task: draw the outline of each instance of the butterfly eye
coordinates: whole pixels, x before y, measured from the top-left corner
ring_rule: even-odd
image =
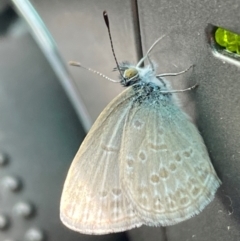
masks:
[[[130,79],[138,75],[138,73],[137,69],[133,68],[132,68],[125,70],[124,75],[124,76],[126,79]]]

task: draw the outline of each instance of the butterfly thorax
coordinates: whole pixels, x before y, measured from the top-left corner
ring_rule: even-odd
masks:
[[[153,105],[159,106],[160,105],[168,105],[166,104],[172,102],[171,93],[161,93],[162,88],[154,83],[152,82],[138,82],[133,85],[129,88],[132,88],[134,92],[133,101],[134,103],[144,105],[145,103],[147,108],[148,108]]]
[[[153,66],[149,65],[143,68],[136,66],[132,65],[127,62],[122,62],[119,67],[122,72],[122,76],[120,76],[121,84],[126,87],[130,87],[135,91],[134,98],[134,103],[142,104],[146,103],[148,105],[157,104],[165,102],[165,103],[171,101],[171,93],[161,93],[161,91],[167,91],[168,89],[165,82],[162,78],[157,77]]]

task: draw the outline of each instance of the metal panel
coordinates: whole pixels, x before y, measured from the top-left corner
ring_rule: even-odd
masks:
[[[177,72],[195,64],[194,70],[182,76],[169,78],[175,89],[192,85],[197,82],[200,86],[196,91],[179,95],[182,100],[184,109],[196,120],[209,151],[214,166],[223,184],[217,193],[215,200],[199,215],[177,225],[166,228],[166,240],[177,241],[196,240],[200,241],[217,240],[240,240],[240,231],[239,227],[240,217],[239,201],[240,197],[240,180],[239,176],[240,170],[240,127],[239,123],[240,113],[239,97],[240,93],[240,74],[239,67],[213,56],[206,37],[205,30],[208,23],[225,27],[236,32],[240,33],[239,20],[239,1],[200,1],[179,1],[175,0],[165,1],[153,0],[147,1],[139,0],[138,4],[141,33],[144,52],[160,36],[167,35],[158,45],[151,56],[159,65],[158,72]],[[157,230],[151,232],[157,239]]]

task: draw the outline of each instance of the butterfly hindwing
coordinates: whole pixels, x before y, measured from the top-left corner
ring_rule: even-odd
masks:
[[[145,102],[141,103],[136,102],[129,114],[123,133],[123,142],[121,150],[120,179],[125,190],[126,194],[139,215],[144,221],[148,225],[156,226],[160,225],[165,226],[174,224],[187,219],[197,214],[212,200],[220,182],[211,163],[205,146],[202,139],[196,127],[182,111],[179,107],[174,104],[171,98],[166,98],[162,101],[155,103],[155,99],[150,97]]]

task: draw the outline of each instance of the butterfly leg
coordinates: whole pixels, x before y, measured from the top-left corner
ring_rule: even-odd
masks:
[[[182,71],[175,73],[166,73],[157,75],[156,77],[161,78],[161,77],[172,76],[177,76],[187,72],[189,70],[195,66],[193,65],[190,66],[186,69]]]
[[[160,91],[160,93],[180,93],[192,90],[198,87],[200,85],[196,84],[188,88],[180,90],[176,90],[166,91]]]
[[[166,83],[164,81],[161,77],[156,76],[157,79],[162,83],[164,87],[166,87]]]

